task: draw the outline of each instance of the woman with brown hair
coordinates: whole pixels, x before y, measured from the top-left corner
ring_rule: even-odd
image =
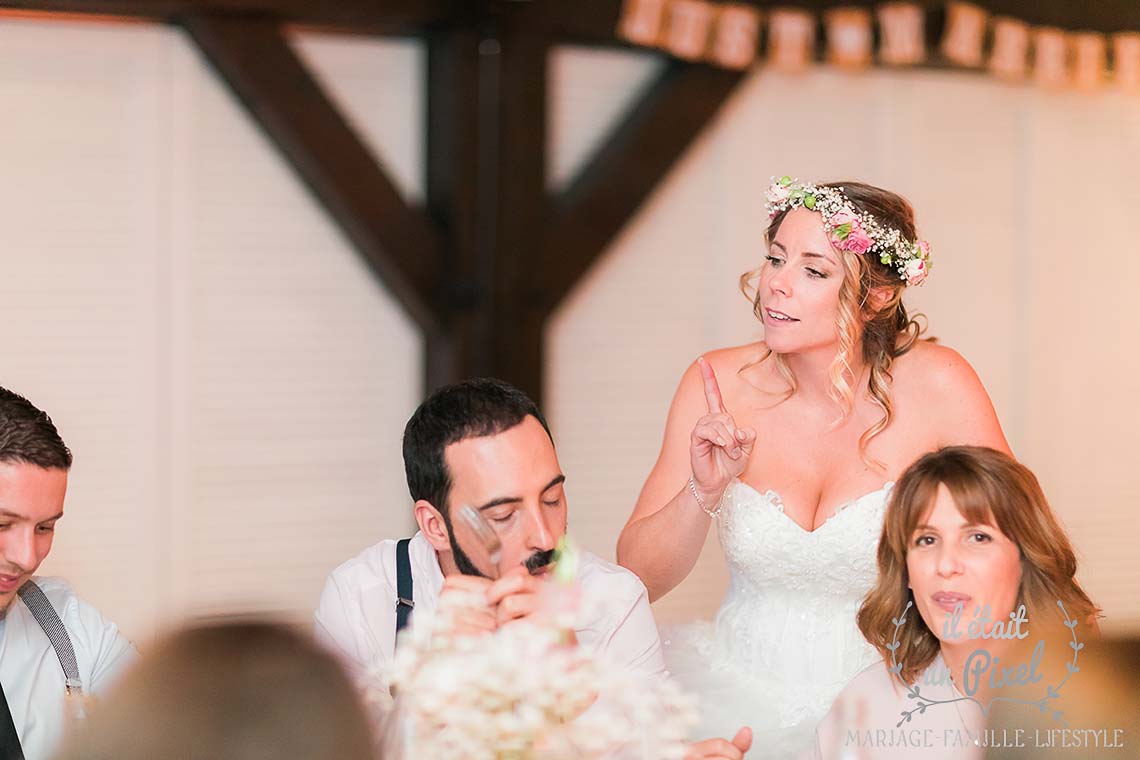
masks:
[[[986,713],[995,702],[1030,705],[1032,710],[1063,718],[1063,685],[1080,670],[1076,661],[1089,634],[1096,635],[1098,609],[1076,582],[1076,556],[1032,472],[1005,454],[985,447],[948,447],[922,457],[902,475],[891,496],[878,549],[878,580],[857,614],[859,629],[883,659],[860,673],[846,686],[817,730],[816,757],[962,757],[981,750]]]
[[[764,264],[741,280],[764,330],[764,342],[708,352],[685,372],[669,412],[662,449],[618,542],[618,561],[641,576],[653,600],[665,595],[691,572],[714,521],[731,570],[731,585],[714,623],[665,634],[667,665],[679,682],[701,698],[702,735],[731,735],[742,724],[758,730],[752,753],[784,756],[810,741],[811,731],[844,684],[876,657],[854,625],[859,602],[875,580],[874,548],[892,481],[921,454],[949,444],[970,443],[1008,449],[991,403],[973,368],[953,350],[919,339],[922,330],[903,304],[904,289],[927,279],[930,247],[918,237],[910,204],[892,192],[857,182],[812,185],[783,177],[767,190],[769,217]]]

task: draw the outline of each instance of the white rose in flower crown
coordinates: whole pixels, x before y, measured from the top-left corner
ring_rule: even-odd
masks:
[[[777,182],[771,185],[766,191],[765,196],[767,202],[776,205],[783,203],[790,197],[791,189]]]
[[[839,210],[832,215],[828,220],[828,224],[833,228],[841,227],[841,225],[848,224],[853,226],[858,223],[858,217],[846,210]]]
[[[928,268],[925,260],[921,259],[911,259],[905,263],[905,276],[908,284],[916,286],[921,284],[926,278],[928,274]]]

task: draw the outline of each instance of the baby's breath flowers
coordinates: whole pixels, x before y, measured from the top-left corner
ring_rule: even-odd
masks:
[[[570,644],[574,621],[590,614],[587,605],[607,604],[605,599],[583,599],[577,581],[578,553],[569,545],[562,547],[542,604],[547,613],[539,618],[544,622],[515,621],[488,635],[456,635],[451,620],[455,611],[473,602],[456,594],[443,595],[433,616],[414,622],[401,636],[391,671],[380,681],[397,695],[397,713],[406,757],[464,760],[563,760],[608,757],[666,760],[683,758],[685,737],[696,721],[695,705],[670,680],[636,674],[612,665],[577,644]]]
[[[844,193],[842,188],[822,186],[801,182],[786,175],[774,180],[765,193],[766,207],[770,218],[782,211],[802,207],[820,214],[828,237],[837,250],[848,251],[861,255],[868,252],[878,253],[880,262],[895,269],[901,279],[909,285],[921,285],[929,274],[931,251],[929,243],[923,240],[911,242],[897,229],[880,224],[873,216],[858,211]]]

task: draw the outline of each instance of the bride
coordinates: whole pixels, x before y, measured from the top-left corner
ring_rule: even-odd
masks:
[[[671,404],[660,455],[619,538],[617,560],[640,576],[654,601],[680,583],[693,567],[714,521],[731,571],[730,587],[713,624],[699,623],[664,633],[669,671],[701,701],[701,735],[731,736],[742,724],[754,728],[753,756],[785,757],[810,742],[813,729],[847,681],[877,658],[856,627],[856,609],[876,578],[875,552],[893,479],[922,454],[950,444],[973,444],[1009,451],[989,397],[971,366],[954,350],[920,339],[922,329],[901,302],[905,287],[922,283],[930,269],[930,246],[917,238],[912,207],[897,194],[857,182],[812,185],[783,177],[766,191],[769,215],[766,260],[740,282],[764,328],[764,342],[709,352],[687,369]]]

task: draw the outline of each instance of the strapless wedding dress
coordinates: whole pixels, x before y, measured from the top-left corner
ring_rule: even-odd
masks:
[[[792,757],[812,740],[814,728],[848,680],[880,658],[857,629],[855,618],[862,599],[877,578],[876,552],[891,482],[844,505],[814,531],[805,530],[784,513],[780,497],[772,490],[763,493],[736,479],[725,493],[717,530],[731,573],[729,590],[713,622],[706,621],[662,630],[667,667],[680,684],[700,701],[701,722],[693,738],[732,737],[741,725],[752,726],[755,738],[748,759]]]

